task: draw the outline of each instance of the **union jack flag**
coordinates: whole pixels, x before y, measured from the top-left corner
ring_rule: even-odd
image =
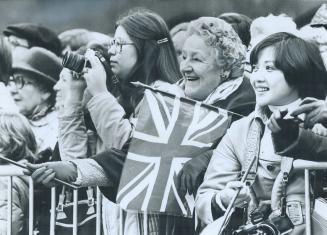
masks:
[[[172,96],[166,96],[159,92],[154,92],[146,89],[143,102],[141,106],[137,122],[123,171],[117,196],[117,201],[123,209],[142,212],[146,211],[150,213],[164,213],[176,215],[192,216],[194,205],[194,197],[188,194],[182,198],[178,193],[175,183],[175,179],[185,162],[211,148],[218,139],[225,133],[230,121],[229,117],[226,110],[219,109],[209,109],[205,107],[199,102],[187,102],[188,100],[183,98]]]

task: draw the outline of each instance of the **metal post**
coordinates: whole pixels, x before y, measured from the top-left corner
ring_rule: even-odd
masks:
[[[34,185],[33,180],[30,176],[29,179],[29,235],[33,235],[34,221]]]
[[[144,231],[144,235],[148,235],[148,215],[146,211],[144,211],[143,216],[144,214],[143,219],[143,223]]]
[[[56,189],[57,188],[53,187],[51,189],[51,201],[50,218],[50,235],[55,235],[55,228],[56,212]]]
[[[96,195],[97,195],[96,198],[97,198],[96,201],[96,211],[97,209],[96,214],[96,235],[101,235],[101,219],[102,215],[101,217],[102,200],[102,195],[99,188],[97,186]]]
[[[8,189],[7,194],[8,192],[7,209],[7,235],[11,235],[12,231],[12,176],[8,176]]]
[[[74,189],[73,192],[73,235],[77,235],[78,231],[78,189]]]
[[[122,208],[119,208],[119,235],[123,235],[123,224],[124,220],[123,216],[123,212]]]
[[[311,204],[310,199],[310,187],[309,170],[307,169],[306,168],[304,172],[305,174],[305,210],[306,228],[306,235],[311,235],[311,212],[310,208]]]

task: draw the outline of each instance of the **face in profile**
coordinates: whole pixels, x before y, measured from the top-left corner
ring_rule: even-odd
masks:
[[[182,54],[182,60],[180,64],[180,69],[183,75],[185,82],[185,94],[187,97],[201,101],[207,98],[210,93],[221,83],[220,75],[221,69],[218,65],[217,61],[216,50],[213,48],[206,45],[204,40],[199,36],[194,34],[187,39],[184,44]]]
[[[274,106],[279,106],[286,105],[294,101],[299,98],[298,90],[294,87],[289,85],[288,84],[285,78],[284,73],[275,66],[275,52],[274,47],[270,46],[263,49],[259,52],[257,64],[253,65],[251,77],[250,76],[251,82],[256,94],[256,101],[258,105],[263,106],[269,105]]]
[[[23,115],[27,116],[31,114],[39,107],[44,105],[45,107],[47,100],[51,94],[48,92],[43,90],[37,85],[40,81],[36,80],[30,73],[23,72],[15,72],[10,79],[9,84],[10,91],[12,95],[13,99],[19,110]]]
[[[137,62],[138,55],[137,54],[137,50],[134,44],[124,28],[122,26],[118,26],[116,30],[114,38],[108,51],[110,55],[110,64],[112,72],[120,79],[125,80],[129,75],[131,73]]]
[[[60,74],[59,79],[56,84],[55,83],[54,89],[56,92],[56,108],[58,108],[63,107],[64,103],[68,98],[71,93],[71,89],[80,89],[84,90],[85,86],[85,80],[81,78],[77,78],[73,76],[77,76],[73,71],[66,68],[63,68]]]

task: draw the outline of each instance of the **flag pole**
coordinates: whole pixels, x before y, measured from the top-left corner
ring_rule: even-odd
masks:
[[[0,159],[1,159],[12,164],[17,166],[21,168],[29,170],[26,166],[22,164],[5,157],[0,155]],[[77,185],[66,182],[56,178],[52,179],[57,182],[65,185],[74,189],[78,189],[79,187]]]
[[[138,81],[136,82],[130,82],[133,86],[137,87],[141,87],[145,89],[152,90],[150,91],[158,92],[172,98],[178,97],[182,101],[184,101],[188,103],[193,105],[197,103],[200,103],[200,105],[211,110],[215,111],[226,110],[228,114],[229,113],[240,117],[245,117],[245,116],[234,112],[211,105],[189,98],[184,97],[180,97],[174,94],[152,87]]]

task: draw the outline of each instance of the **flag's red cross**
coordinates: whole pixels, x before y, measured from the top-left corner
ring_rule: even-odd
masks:
[[[218,111],[213,111],[203,107],[198,103],[194,105],[184,101],[177,97],[172,98],[147,90],[145,94],[145,98],[139,113],[138,119],[123,172],[117,197],[117,202],[125,209],[153,212],[162,212],[170,214],[191,216],[194,205],[194,198],[188,194],[184,199],[178,195],[174,180],[185,162],[207,150],[225,133],[229,121],[227,113],[222,110]]]

